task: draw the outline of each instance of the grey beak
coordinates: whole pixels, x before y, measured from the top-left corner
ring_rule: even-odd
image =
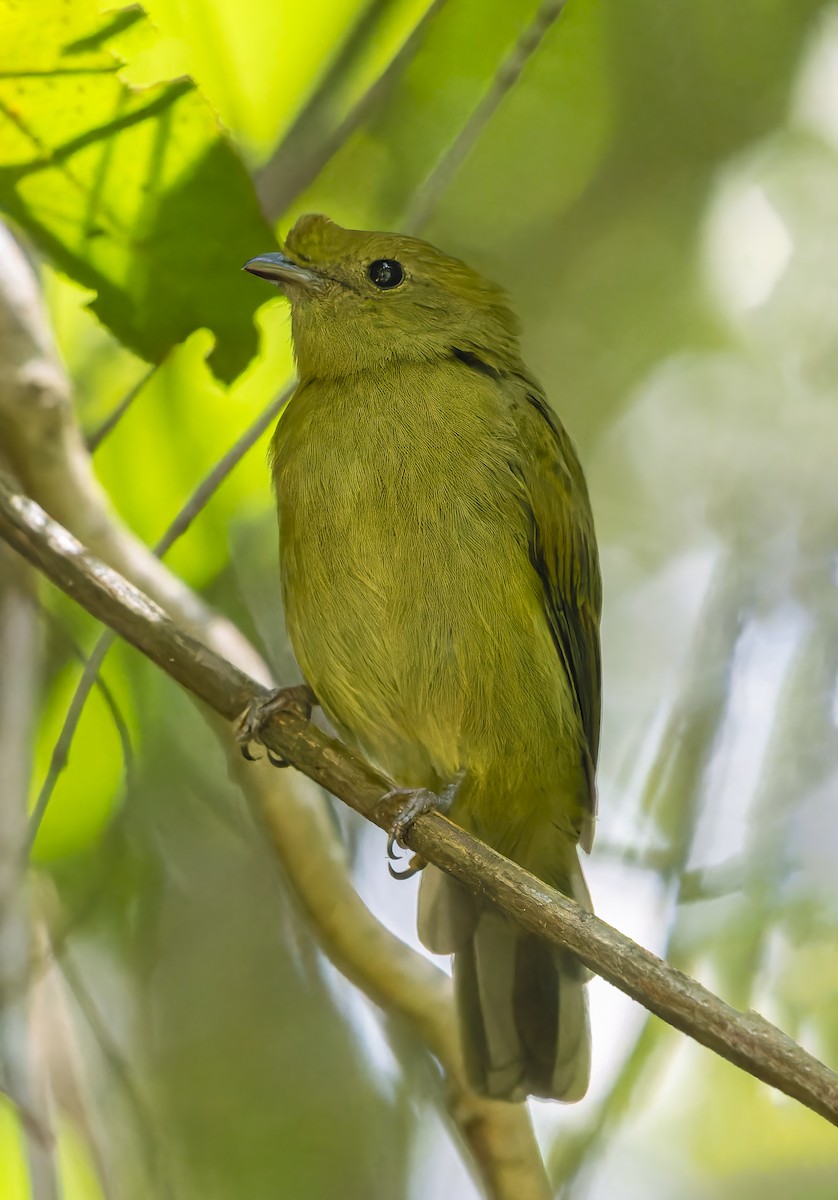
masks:
[[[271,252],[256,256],[245,263],[242,269],[281,288],[287,285],[314,288],[321,286],[321,278],[316,272],[298,264],[281,252]]]

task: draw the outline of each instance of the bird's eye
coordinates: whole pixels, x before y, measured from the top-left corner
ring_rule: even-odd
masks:
[[[367,273],[372,283],[377,287],[383,290],[388,290],[396,287],[404,280],[404,271],[400,263],[394,260],[380,259],[373,262],[367,267]]]

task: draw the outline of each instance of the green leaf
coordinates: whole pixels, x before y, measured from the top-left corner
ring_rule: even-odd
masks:
[[[306,0],[305,5],[267,0],[144,0],[144,7],[161,32],[177,50],[183,64],[251,162],[264,161],[290,127],[314,88],[320,89],[328,72],[340,58],[348,41],[353,49],[337,87],[332,77],[324,101],[329,120],[337,120],[380,75],[429,4],[429,0]],[[360,26],[367,36],[356,37]]]
[[[260,213],[249,176],[191,79],[170,77],[176,68],[153,27],[137,8],[101,15],[94,0],[41,0],[34,8],[0,0],[0,123],[0,207],[19,223],[61,271],[97,293],[91,309],[129,349],[155,363],[197,328],[207,327],[216,338],[210,366],[223,379],[235,378],[258,349],[253,314],[265,298],[239,270],[245,259],[273,245],[273,234]]]

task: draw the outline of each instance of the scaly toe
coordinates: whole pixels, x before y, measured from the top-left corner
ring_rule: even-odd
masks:
[[[401,798],[403,802],[391,824],[387,847],[388,858],[396,862],[400,857],[395,850],[395,844],[404,845],[404,838],[412,824],[418,816],[436,809],[440,806],[440,798],[433,792],[426,788],[393,788],[385,795],[380,803],[390,803]]]
[[[236,739],[240,744],[243,757],[249,761],[257,761],[257,757],[250,752],[249,743],[259,741],[262,731],[272,718],[281,712],[290,712],[309,720],[316,699],[314,692],[306,685],[297,685],[274,690],[262,700],[251,702],[236,723]],[[275,767],[283,767],[288,765],[285,760],[268,751],[268,759]]]

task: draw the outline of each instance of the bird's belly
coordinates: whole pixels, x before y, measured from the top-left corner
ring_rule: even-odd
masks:
[[[293,525],[300,533],[283,548],[283,574],[289,635],[303,673],[341,733],[403,785],[440,787],[464,768],[473,777],[502,777],[504,794],[543,773],[546,787],[554,793],[563,758],[578,771],[578,739],[572,698],[545,620],[537,577],[530,566],[523,533],[510,512],[507,521],[463,501],[440,511],[406,520],[402,506],[397,526],[367,514],[359,522],[324,519],[322,510]]]

